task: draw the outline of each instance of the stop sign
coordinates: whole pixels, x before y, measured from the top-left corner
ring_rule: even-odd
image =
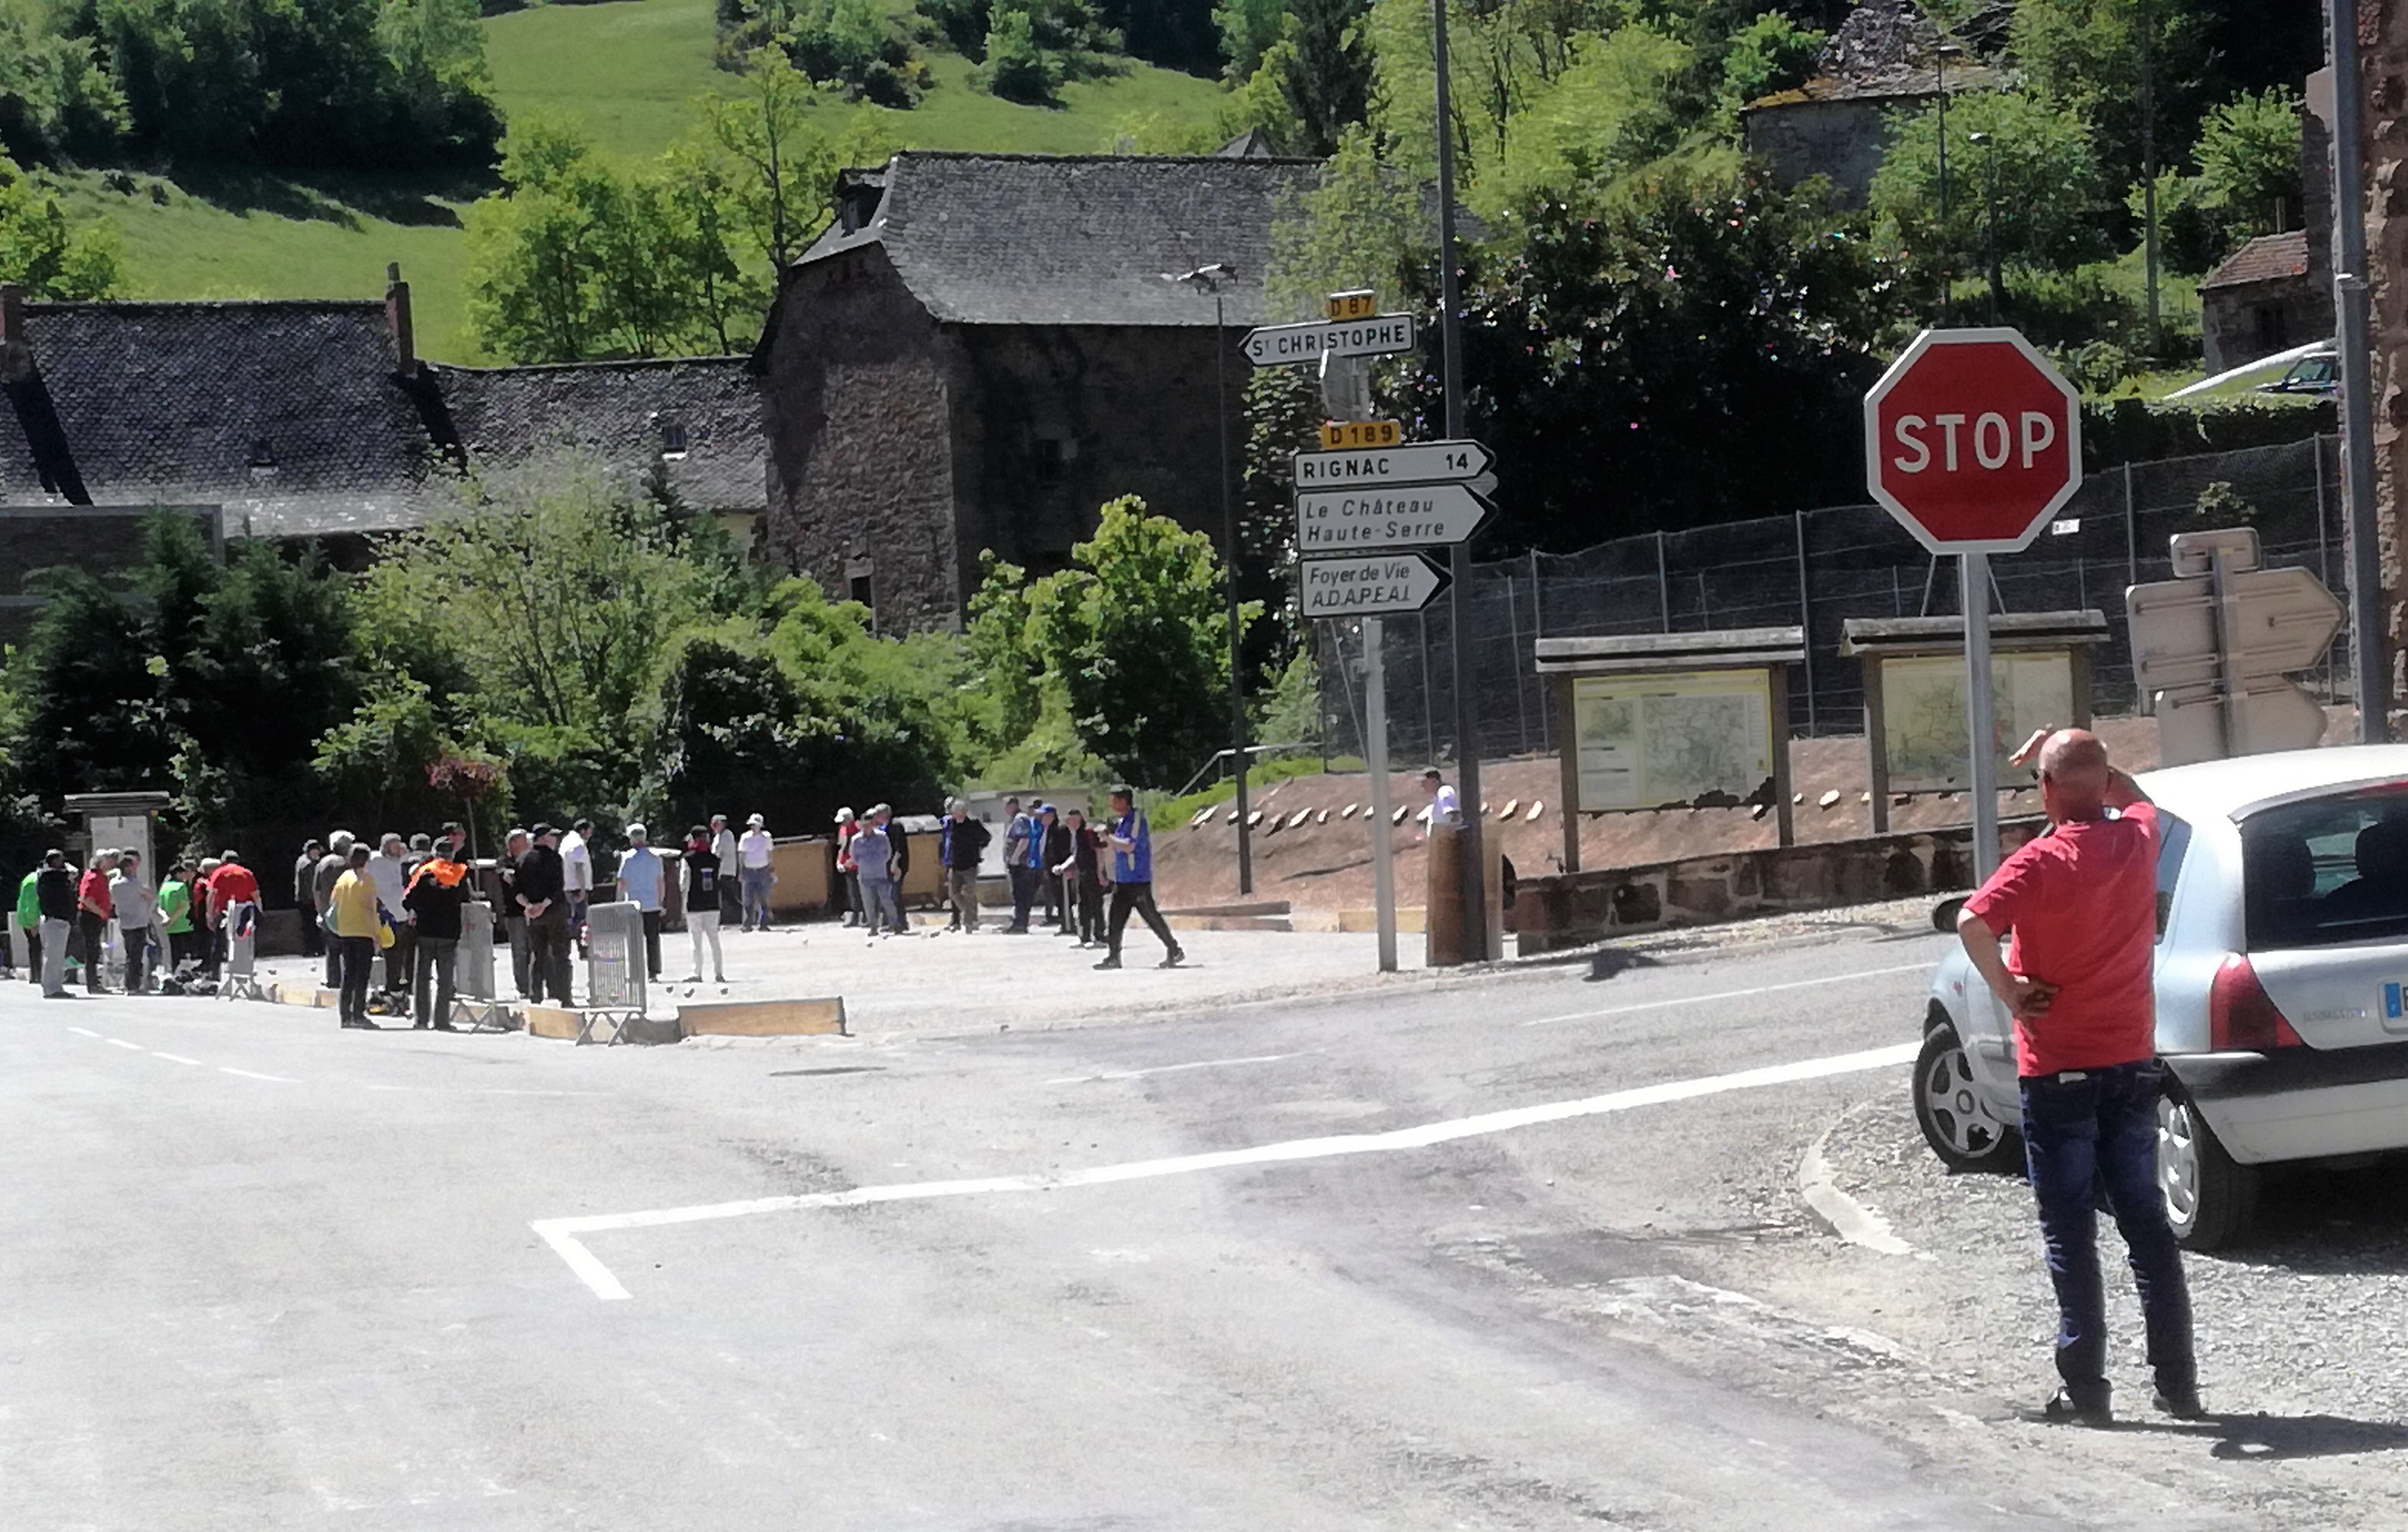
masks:
[[[2012,552],[2024,549],[2081,484],[2079,394],[2018,331],[2006,328],[1925,330],[1865,395],[1868,486],[1871,495],[1934,553]]]

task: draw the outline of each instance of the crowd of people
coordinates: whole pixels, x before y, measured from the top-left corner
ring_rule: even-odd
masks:
[[[373,1016],[407,1017],[413,1027],[452,1030],[466,911],[477,901],[498,926],[519,998],[570,1005],[574,954],[587,942],[587,912],[604,883],[638,911],[647,977],[662,977],[662,936],[675,892],[693,947],[691,982],[726,981],[722,929],[731,921],[745,933],[770,929],[775,846],[763,816],[752,814],[739,834],[724,813],[687,829],[671,863],[642,823],[628,823],[614,858],[589,820],[509,829],[487,881],[467,855],[466,828],[449,822],[434,834],[384,833],[373,842],[341,828],[304,845],[292,868],[305,954],[322,958],[343,1028],[377,1029]],[[261,917],[260,881],[237,852],[173,864],[154,885],[136,850],[101,848],[83,868],[54,849],[21,882],[16,912],[30,977],[47,996],[66,997],[71,969],[91,994],[115,983],[128,993],[211,991]],[[1104,953],[1096,968],[1120,968],[1125,925],[1137,914],[1163,943],[1167,968],[1185,956],[1153,900],[1151,835],[1130,788],[1116,787],[1109,818],[1092,824],[1082,809],[1008,798],[1001,850],[1012,905],[1005,935],[1043,928]],[[843,923],[879,937],[909,933],[901,895],[913,840],[888,803],[857,815],[848,808],[836,814],[836,863]],[[934,837],[951,931],[981,931],[979,877],[996,833],[953,797]]]
[[[128,994],[216,984],[226,964],[231,945],[252,931],[259,913],[259,882],[235,850],[195,863],[179,860],[154,888],[138,850],[102,847],[79,869],[64,851],[52,848],[21,881],[14,917],[27,952],[27,978],[50,998],[67,998],[71,965],[89,994],[105,992],[113,953],[118,984]]]
[[[1129,787],[1111,790],[1111,815],[1101,826],[1090,825],[1083,809],[1008,797],[1002,852],[1010,892],[1012,917],[1002,934],[1030,935],[1032,916],[1060,938],[1074,938],[1081,949],[1104,948],[1107,955],[1094,966],[1106,970],[1121,968],[1123,938],[1129,916],[1136,912],[1165,946],[1164,967],[1176,966],[1185,956],[1153,900],[1151,832]],[[888,805],[882,803],[858,819],[849,808],[837,812],[838,867],[846,883],[846,923],[878,936],[908,933],[897,893],[909,866],[909,838]],[[994,833],[958,798],[949,798],[936,835],[951,931],[976,934],[982,925],[977,882]]]

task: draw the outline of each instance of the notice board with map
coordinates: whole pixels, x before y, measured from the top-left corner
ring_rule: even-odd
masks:
[[[1772,670],[1725,669],[1681,672],[1574,677],[1570,684],[1579,809],[1584,812],[1645,809],[1706,801],[1741,802],[1769,792],[1776,771]]]
[[[1898,793],[1962,791],[1971,785],[1965,662],[1960,653],[1880,659],[1880,674],[1883,746],[1886,761],[1888,792]],[[2066,649],[1998,653],[1993,656],[1993,737],[2000,781],[2013,780],[2005,758],[2038,728],[2086,720],[2086,709],[2075,707],[2074,655]]]

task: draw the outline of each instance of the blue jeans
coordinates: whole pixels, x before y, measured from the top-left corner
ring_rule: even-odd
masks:
[[[743,926],[749,930],[757,926],[766,930],[770,924],[769,898],[772,881],[772,868],[766,866],[756,867],[747,866],[739,870],[742,894]]]
[[[2097,1217],[2101,1193],[2126,1244],[2143,1311],[2148,1358],[2160,1392],[2185,1394],[2197,1387],[2191,1310],[2180,1256],[2156,1179],[2157,1109],[2162,1087],[2162,1065],[2152,1060],[2073,1073],[2022,1079],[2022,1126],[2049,1268],[2061,1313],[2055,1357],[2069,1396],[2085,1408],[2108,1402],[2104,1299],[2097,1250]]]

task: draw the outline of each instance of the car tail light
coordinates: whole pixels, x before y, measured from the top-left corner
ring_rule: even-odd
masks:
[[[2236,952],[2227,957],[2214,977],[2209,997],[2210,1046],[2218,1051],[2261,1051],[2304,1045],[2301,1038],[2267,995],[2247,956]]]

